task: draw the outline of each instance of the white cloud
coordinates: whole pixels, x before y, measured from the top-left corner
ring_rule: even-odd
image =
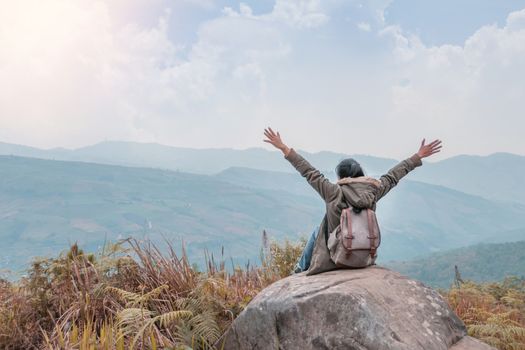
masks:
[[[241,18],[221,17],[204,23],[199,29],[197,41],[188,50],[176,45],[168,37],[170,10],[160,13],[157,22],[147,27],[133,22],[117,27],[107,4],[103,1],[87,3],[70,1],[50,0],[44,4],[37,1],[25,0],[12,6],[0,16],[0,51],[4,53],[0,57],[0,138],[5,141],[41,146],[76,146],[97,142],[103,139],[128,139],[200,146],[205,139],[207,143],[228,142],[229,135],[217,138],[213,124],[219,124],[218,118],[241,125],[250,122],[239,117],[239,110],[264,96],[265,82],[264,66],[288,54],[290,47],[272,23]],[[209,129],[203,130],[203,125],[209,125]]]
[[[370,23],[364,22],[361,22],[357,23],[357,28],[362,31],[366,32],[370,32],[371,31],[371,27]]]
[[[520,10],[522,11],[517,11],[510,13],[507,19],[506,28],[510,30],[516,30],[516,29],[520,30],[524,28],[525,26],[525,9]]]
[[[471,153],[473,148],[482,153],[489,153],[501,150],[523,153],[523,139],[519,130],[525,130],[525,122],[523,118],[523,104],[525,73],[525,10],[509,14],[505,27],[493,25],[482,27],[466,40],[463,46],[446,45],[438,46],[426,46],[416,36],[405,33],[398,27],[387,27],[380,33],[391,38],[393,43],[393,53],[396,60],[394,79],[405,83],[392,86],[392,96],[393,108],[389,114],[390,124],[416,125],[425,132],[445,137],[449,146],[457,152]]]
[[[329,20],[329,16],[323,12],[322,4],[320,0],[277,0],[271,13],[260,15],[254,15],[252,9],[247,5],[242,2],[239,6],[239,11],[236,11],[230,7],[226,7],[223,11],[226,15],[233,17],[241,17],[269,21],[275,21],[284,23],[292,27],[301,28],[314,28],[322,25]]]
[[[395,1],[393,0],[370,0],[367,4],[374,12],[376,18],[379,22],[380,23],[384,25],[386,24],[386,14],[388,10],[388,7]]]
[[[215,1],[216,0],[182,0],[182,2],[183,2],[198,6],[205,9],[212,9],[216,6]]]
[[[174,27],[175,8],[172,13],[164,3],[158,2],[153,12],[146,0],[133,0],[133,13],[151,12],[149,22],[120,15],[129,2],[108,1],[20,0],[0,7],[0,140],[39,146],[80,146],[106,139],[149,141],[192,147],[238,147],[261,146],[261,128],[270,124],[279,129],[293,147],[311,150],[328,149],[353,153],[369,153],[400,158],[415,150],[419,136],[444,138],[449,155],[460,153],[488,153],[500,150],[522,153],[525,145],[519,132],[524,129],[521,100],[525,93],[525,41],[524,26],[525,10],[511,13],[503,27],[492,25],[481,28],[462,45],[428,46],[416,35],[404,31],[402,27],[385,25],[376,36],[369,35],[365,46],[356,46],[342,26],[361,24],[361,31],[382,26],[375,14],[383,14],[389,2],[384,0],[366,4],[361,17],[350,16],[359,9],[354,2],[349,10],[338,18],[338,0],[327,2],[278,0],[268,13],[255,14],[251,7],[241,4],[237,10],[226,8],[218,17],[202,21],[190,44],[180,45],[169,35]]]
[[[277,0],[272,15],[272,16],[288,23],[293,26],[300,27],[316,27],[325,23],[330,18],[326,14],[322,12],[321,5],[321,0]]]

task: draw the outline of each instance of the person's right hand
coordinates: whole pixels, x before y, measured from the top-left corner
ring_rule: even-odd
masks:
[[[281,150],[286,157],[289,154],[290,150],[289,148],[282,140],[279,132],[274,132],[270,127],[264,130],[264,134],[267,138],[263,141],[271,144],[275,147]]]
[[[442,141],[440,140],[435,140],[431,143],[427,145],[425,145],[425,139],[423,139],[419,150],[416,154],[421,158],[423,158],[428,157],[436,153],[440,152],[440,151],[442,147]]]

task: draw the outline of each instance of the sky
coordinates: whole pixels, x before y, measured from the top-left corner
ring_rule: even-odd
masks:
[[[400,158],[415,152],[422,137],[443,139],[444,149],[440,157],[450,157],[458,154],[525,153],[525,0],[445,0],[435,1],[405,0],[259,0],[255,1],[205,0],[0,0],[0,141],[44,148],[62,147],[76,148],[107,140],[153,142],[175,146],[202,148],[227,148],[269,147],[262,142],[264,126],[279,130],[288,146],[313,152],[323,150]]]

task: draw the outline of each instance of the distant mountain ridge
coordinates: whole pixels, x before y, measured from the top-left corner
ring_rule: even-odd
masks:
[[[419,169],[414,175],[414,179],[430,183],[441,185],[462,191],[467,193],[476,194],[492,200],[504,200],[525,203],[525,186],[523,180],[523,174],[525,174],[525,157],[507,153],[496,153],[486,157],[476,156],[458,156],[443,160],[437,163],[427,164]]]
[[[45,150],[0,142],[0,154],[47,159],[90,162],[104,164],[155,168],[209,175],[224,172],[231,168],[241,169],[245,168],[265,171],[293,173],[294,169],[285,161],[280,153],[260,148],[253,148],[244,150],[224,149],[196,149],[173,147],[149,143],[109,141],[73,150],[61,149]],[[496,153],[488,156],[457,156],[437,162],[425,162],[425,165],[410,175],[411,179],[447,187],[463,192],[493,200],[525,203],[525,188],[522,184],[522,176],[525,172],[525,156],[503,153]],[[300,151],[311,163],[329,176],[334,177],[334,168],[341,159],[351,156],[357,159],[363,166],[368,175],[379,176],[398,162],[397,160],[364,155],[348,155],[340,153],[328,152],[309,153]]]
[[[229,149],[197,149],[167,146],[153,143],[143,143],[112,141],[106,141],[97,144],[72,150],[62,149],[56,149],[44,150],[25,146],[9,144],[0,142],[0,155],[9,155],[57,160],[78,161],[115,165],[158,168],[209,175],[223,171],[231,167],[242,167],[263,170],[269,170],[285,172],[293,172],[293,168],[284,160],[281,153],[260,148],[251,148],[243,150]],[[315,153],[311,153],[300,151],[321,169],[333,171],[337,163],[348,155],[326,151]],[[361,155],[355,155],[372,170],[381,169],[397,163],[392,159]]]

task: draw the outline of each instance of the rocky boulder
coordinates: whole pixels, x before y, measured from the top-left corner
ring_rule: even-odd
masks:
[[[358,270],[339,270],[308,277],[303,273],[288,277],[273,284],[258,294],[234,322],[224,338],[224,350],[305,350],[309,349],[382,350],[390,349],[409,350],[490,350],[490,346],[466,336],[466,327],[436,291],[397,273],[381,267],[372,267]]]

